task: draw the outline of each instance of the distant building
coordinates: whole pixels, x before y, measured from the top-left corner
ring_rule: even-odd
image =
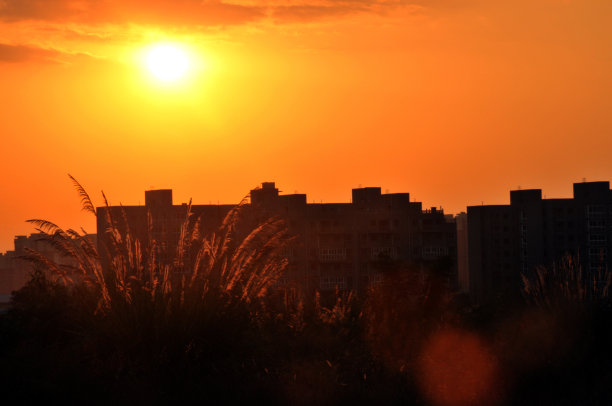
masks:
[[[470,206],[468,212],[469,291],[476,300],[482,300],[497,294],[518,294],[521,289],[521,274],[531,273],[539,266],[548,266],[568,255],[573,255],[585,272],[595,272],[601,269],[610,269],[610,252],[612,241],[612,193],[609,182],[585,182],[574,184],[574,196],[570,199],[543,199],[541,189],[510,191],[510,205]]]
[[[24,286],[28,279],[29,271],[25,269],[25,265],[22,261],[18,259],[19,255],[13,250],[0,254],[0,295],[6,298],[9,298],[12,291],[17,290]]]
[[[9,295],[12,291],[17,290],[24,286],[31,276],[34,269],[31,263],[21,258],[28,254],[28,249],[36,251],[57,264],[74,265],[74,261],[64,256],[46,241],[43,234],[39,233],[33,233],[29,236],[21,235],[14,237],[14,250],[8,251],[4,254],[0,254],[0,295]],[[87,235],[95,243],[96,239],[96,235]]]
[[[449,283],[454,287],[456,283],[456,233],[454,220],[446,218],[442,210],[434,208],[423,210],[420,202],[411,202],[408,193],[382,194],[380,187],[372,187],[352,189],[352,203],[307,203],[306,194],[281,195],[273,182],[263,182],[261,187],[251,190],[247,213],[255,223],[271,216],[280,216],[286,220],[289,232],[297,237],[295,243],[287,251],[289,267],[286,283],[298,283],[311,289],[325,290],[346,289],[361,291],[380,280],[385,264],[400,262],[437,269],[448,277]],[[180,226],[187,212],[187,205],[172,205],[172,190],[153,190],[145,192],[145,206],[109,207],[114,217],[118,218],[123,210],[132,233],[144,244],[153,239],[173,249],[178,242]],[[193,205],[190,210],[202,219],[202,233],[206,234],[216,229],[233,205]],[[99,241],[104,242],[108,208],[100,207],[98,211],[98,231]]]

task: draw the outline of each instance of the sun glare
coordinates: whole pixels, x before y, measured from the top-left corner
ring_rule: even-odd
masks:
[[[170,45],[158,45],[151,49],[146,58],[147,66],[154,76],[163,81],[173,81],[182,77],[186,72],[189,67],[189,61],[185,52],[174,46]]]

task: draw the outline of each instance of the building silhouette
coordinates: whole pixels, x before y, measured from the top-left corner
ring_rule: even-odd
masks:
[[[584,182],[573,184],[573,198],[557,199],[543,199],[541,189],[519,190],[510,191],[510,205],[493,205],[469,206],[467,215],[469,274],[467,279],[469,292],[475,300],[480,301],[502,294],[517,295],[522,289],[521,274],[528,275],[540,266],[551,266],[570,254],[586,275],[592,275],[602,269],[610,269],[610,252],[612,241],[612,193],[609,182]]]
[[[457,240],[457,290],[463,293],[468,293],[470,288],[469,279],[468,243],[467,220],[467,213],[462,212],[455,215],[454,220],[456,224]]]
[[[444,276],[450,288],[469,293],[477,303],[500,295],[517,296],[522,290],[522,274],[527,276],[541,266],[551,266],[570,255],[587,276],[611,268],[612,230],[612,193],[609,182],[585,182],[573,184],[573,198],[543,199],[541,189],[510,190],[510,204],[469,206],[466,212],[453,217],[436,208],[423,209],[421,202],[411,201],[409,193],[382,193],[379,187],[353,188],[350,203],[308,203],[306,194],[281,194],[274,182],[265,182],[249,192],[250,201],[243,206],[248,225],[254,226],[271,217],[283,218],[290,234],[297,237],[284,253],[289,261],[288,272],[279,284],[295,284],[320,291],[340,289],[360,291],[380,282],[389,269],[407,268],[432,270]],[[97,238],[102,260],[108,243],[106,232],[110,218],[114,218],[118,229],[131,234],[144,247],[153,240],[163,248],[162,261],[172,261],[180,236],[180,228],[191,211],[190,221],[200,217],[199,234],[206,235],[216,231],[235,204],[190,205],[173,203],[172,189],[145,190],[145,205],[97,207],[97,234],[88,237]],[[24,286],[34,268],[21,258],[30,249],[38,251],[56,263],[71,264],[36,233],[29,236],[15,236],[15,250],[0,255],[0,293],[5,295]]]
[[[298,284],[309,289],[326,290],[342,289],[360,291],[382,280],[382,274],[393,264],[432,269],[436,269],[446,276],[449,284],[456,285],[456,227],[454,221],[448,218],[441,209],[434,208],[423,210],[421,202],[411,202],[408,193],[381,193],[379,186],[352,189],[352,203],[308,203],[306,194],[280,194],[274,182],[263,182],[260,187],[250,191],[250,202],[244,207],[251,224],[255,224],[273,216],[284,218],[290,234],[297,237],[285,253],[289,261],[288,272],[281,284]],[[103,246],[110,211],[116,219],[125,216],[131,232],[144,244],[154,240],[166,246],[168,255],[172,256],[179,238],[180,226],[187,214],[188,204],[173,205],[171,190],[150,190],[145,192],[145,206],[98,207],[98,240]],[[191,205],[194,217],[201,217],[201,234],[207,234],[217,229],[226,215],[235,205]]]
[[[14,239],[14,249],[0,255],[0,295],[8,295],[13,291],[20,289],[28,282],[34,270],[32,263],[23,259],[29,253],[28,250],[32,250],[37,252],[60,266],[77,266],[76,262],[72,258],[68,258],[50,244],[42,233],[33,233],[27,236],[25,235],[17,235]],[[96,234],[88,234],[87,237],[95,243],[96,239]]]

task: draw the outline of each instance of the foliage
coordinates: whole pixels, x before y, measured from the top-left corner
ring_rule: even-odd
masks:
[[[522,274],[525,298],[541,307],[553,308],[570,304],[591,304],[608,302],[610,298],[610,289],[612,281],[612,273],[606,268],[600,267],[594,272],[584,272],[578,258],[567,256],[560,261],[549,267],[538,267],[533,274]]]
[[[363,334],[361,307],[352,292],[338,292],[330,298],[300,289],[278,290],[274,282],[286,271],[285,247],[292,241],[281,219],[272,218],[252,227],[248,220],[248,206],[243,202],[230,211],[218,229],[210,235],[201,235],[200,220],[192,215],[189,205],[175,253],[168,253],[158,240],[140,241],[129,227],[126,210],[111,208],[104,195],[105,207],[97,210],[80,184],[72,176],[85,210],[104,218],[106,237],[96,246],[84,231],[65,230],[46,220],[31,220],[49,243],[68,260],[57,263],[37,252],[30,251],[28,258],[39,270],[27,286],[16,294],[8,315],[0,319],[7,343],[0,357],[7,368],[30,365],[38,370],[32,380],[20,381],[8,370],[0,375],[6,382],[14,382],[15,392],[22,400],[58,399],[67,402],[81,402],[92,395],[100,403],[131,401],[161,403],[207,399],[211,402],[236,403],[256,399],[274,404],[312,404],[337,403],[347,399],[367,400],[375,386],[385,388],[391,398],[409,399],[415,394],[403,386],[393,389],[393,382],[403,381],[402,373],[388,370],[372,356]],[[65,390],[68,381],[72,390]]]

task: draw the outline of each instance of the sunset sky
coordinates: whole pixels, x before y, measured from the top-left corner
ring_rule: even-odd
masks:
[[[95,233],[95,221],[80,210],[80,201],[66,174],[76,176],[99,206],[103,189],[113,204],[143,204],[145,188],[174,188],[174,203],[235,203],[262,181],[274,181],[284,193],[308,193],[308,201],[349,202],[351,187],[379,186],[392,192],[407,192],[427,206],[441,206],[450,214],[465,210],[466,205],[507,203],[510,188],[541,188],[547,197],[570,197],[573,181],[612,179],[612,0],[223,0],[0,0],[0,78],[2,153],[0,161],[0,251],[12,249],[13,235],[34,232],[24,219],[46,218],[66,227],[83,227]],[[147,67],[147,54],[158,44],[172,44],[185,53],[188,63],[185,75],[172,82],[160,81]]]

